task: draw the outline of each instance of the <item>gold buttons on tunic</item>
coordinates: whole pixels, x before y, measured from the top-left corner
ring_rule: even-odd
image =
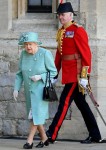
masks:
[[[57,33],[56,40],[58,43],[58,49],[61,55],[62,53],[62,48],[63,42],[64,34],[66,31],[66,30],[62,28],[60,29],[59,29]]]

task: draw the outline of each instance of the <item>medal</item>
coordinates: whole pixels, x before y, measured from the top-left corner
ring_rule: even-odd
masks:
[[[65,37],[67,37],[72,38],[74,35],[74,31],[68,31],[65,33]]]

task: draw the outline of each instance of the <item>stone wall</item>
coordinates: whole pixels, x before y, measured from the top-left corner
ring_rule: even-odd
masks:
[[[11,29],[12,25],[12,0],[1,0],[0,3],[0,32],[7,32],[7,30]]]

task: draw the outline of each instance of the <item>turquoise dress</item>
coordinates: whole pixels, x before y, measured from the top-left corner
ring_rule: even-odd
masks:
[[[21,52],[21,54],[19,62],[19,69],[17,73],[16,74],[14,89],[20,91],[20,89],[22,85],[23,82],[24,84],[24,89],[26,102],[27,114],[28,115],[31,107],[32,111],[32,113],[33,121],[34,125],[38,125],[43,124],[45,123],[45,119],[47,119],[49,118],[48,109],[48,105],[49,103],[44,101],[42,98],[43,92],[43,88],[45,84],[47,71],[50,71],[50,77],[52,78],[56,76],[57,74],[57,70],[55,66],[53,57],[51,52],[43,48],[40,48],[39,46],[38,52],[33,55],[32,55],[28,53],[24,50]],[[41,75],[41,80],[40,80],[36,82],[33,81],[29,78],[34,75]]]

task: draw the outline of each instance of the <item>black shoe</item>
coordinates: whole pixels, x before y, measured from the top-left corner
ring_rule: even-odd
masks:
[[[89,136],[87,139],[81,141],[82,144],[88,144],[97,143],[101,143],[101,140],[96,140]]]
[[[45,146],[49,146],[49,142],[48,139],[44,142],[40,141],[38,145],[36,145],[36,148],[43,148]]]
[[[23,145],[23,149],[32,149],[33,145],[33,142],[31,145],[28,143],[27,143]]]
[[[46,134],[48,138],[49,143],[54,144],[55,140],[52,140],[52,139],[48,131],[46,131]]]
[[[49,143],[54,144],[55,142],[56,141],[52,140],[52,138],[48,138]]]

